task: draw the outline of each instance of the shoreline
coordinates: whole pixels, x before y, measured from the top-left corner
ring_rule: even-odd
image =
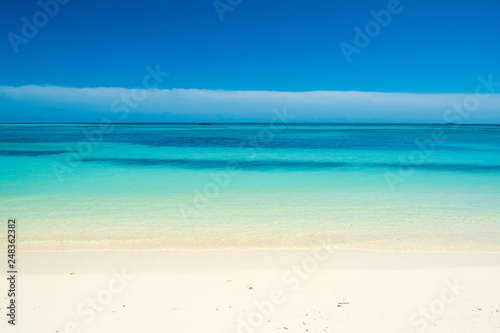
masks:
[[[262,247],[258,246],[252,247],[182,247],[148,248],[84,248],[70,249],[66,248],[54,249],[40,249],[36,250],[30,249],[26,250],[19,246],[17,252],[20,253],[62,253],[85,252],[115,252],[119,253],[128,252],[134,253],[151,252],[214,252],[231,251],[240,252],[263,251],[303,251],[319,249],[324,249],[334,251],[348,251],[369,252],[392,253],[427,254],[431,254],[435,253],[440,254],[500,254],[500,249],[492,250],[465,249],[455,248],[446,250],[442,249],[407,249],[381,248],[376,248],[341,246],[310,246],[270,247]]]
[[[231,248],[217,248],[195,249],[174,248],[156,249],[80,249],[70,250],[66,249],[62,250],[18,250],[17,253],[24,253],[28,254],[35,253],[94,253],[98,252],[131,253],[147,253],[170,252],[176,253],[187,252],[247,252],[270,251],[306,251],[319,249],[323,249],[335,251],[371,252],[378,253],[425,254],[447,254],[482,255],[480,254],[491,255],[500,254],[500,251],[470,251],[466,252],[452,251],[445,251],[437,250],[433,251],[415,250],[392,250],[376,249],[354,248],[334,248],[312,247],[305,247],[303,248]]]

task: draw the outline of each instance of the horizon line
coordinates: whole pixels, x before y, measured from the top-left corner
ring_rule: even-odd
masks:
[[[455,123],[422,123],[418,122],[412,123],[384,122],[290,122],[286,125],[428,125],[453,126],[500,126],[500,124],[476,123],[461,124]],[[239,124],[248,125],[265,125],[270,123],[268,122],[112,122],[111,125],[198,125],[202,126]],[[35,125],[39,124],[48,125],[100,125],[100,122],[14,122],[10,123],[4,122],[0,122],[0,125]]]

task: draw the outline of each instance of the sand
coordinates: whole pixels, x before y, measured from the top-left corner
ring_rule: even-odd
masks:
[[[184,332],[449,332],[494,332],[500,330],[500,253],[405,253],[350,250],[305,250],[277,249],[273,250],[138,251],[22,252],[18,254],[18,308],[15,328],[8,324],[4,315],[0,332]],[[2,295],[6,295],[7,281],[3,278],[0,284]],[[6,312],[6,296],[0,306],[2,314]]]

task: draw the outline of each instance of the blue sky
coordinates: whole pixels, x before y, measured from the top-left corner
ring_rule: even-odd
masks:
[[[428,94],[447,94],[449,103],[460,102],[477,88],[479,76],[492,75],[494,81],[500,81],[499,1],[458,1],[402,0],[386,26],[379,25],[379,31],[347,61],[339,46],[342,42],[355,46],[355,27],[365,30],[367,24],[375,19],[371,13],[387,9],[391,1],[342,1],[220,0],[232,10],[224,12],[222,21],[214,7],[213,0],[171,1],[60,0],[58,12],[39,28],[36,35],[13,47],[12,34],[22,37],[23,17],[32,23],[34,14],[42,10],[37,1],[3,1],[0,6],[1,48],[0,75],[0,121],[13,121],[18,118],[29,119],[34,107],[46,115],[33,117],[46,120],[55,119],[72,107],[72,101],[60,101],[65,87],[84,88],[140,88],[147,72],[144,68],[158,66],[169,75],[158,85],[157,89],[194,89],[211,91],[272,91],[293,92],[316,91],[349,91],[391,93],[405,93],[408,98],[399,112],[410,112],[407,107]],[[331,111],[326,104],[317,110],[317,100],[311,100],[311,112],[319,112],[313,119],[335,120],[344,119],[344,115],[334,114],[340,109],[370,111],[371,104],[354,103],[356,107],[332,101]],[[499,122],[494,96],[478,106],[478,112],[484,112],[476,121]],[[10,87],[61,87],[59,94],[51,94],[53,100],[37,99],[29,88],[18,90],[15,98]],[[81,113],[109,114],[109,104],[118,96],[108,96],[110,100],[86,104]],[[419,110],[405,118],[415,121],[431,121],[444,112],[442,102],[427,106],[436,110],[433,117],[419,117]],[[181,108],[195,120],[202,106],[190,110],[181,99],[170,107]],[[265,105],[256,103],[254,107],[279,107],[294,100],[281,96]],[[237,116],[239,104],[234,101],[229,108],[226,100],[222,99],[219,106],[229,118],[231,110]],[[150,102],[147,107],[139,105],[133,108],[133,113],[152,113]],[[377,117],[361,112],[356,118],[377,121]],[[382,120],[396,120],[389,112]],[[305,101],[298,113],[309,105]],[[65,114],[64,118],[71,119],[72,114]],[[170,103],[166,96],[162,103]],[[243,96],[240,103],[248,103]],[[162,113],[160,104],[156,112]]]

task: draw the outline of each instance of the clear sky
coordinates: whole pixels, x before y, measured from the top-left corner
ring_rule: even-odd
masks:
[[[427,94],[463,94],[449,97],[449,103],[460,102],[479,85],[478,77],[491,75],[494,82],[500,81],[500,2],[493,0],[400,0],[343,1],[321,0],[216,0],[204,0],[180,1],[69,0],[41,0],[49,5],[41,7],[38,1],[1,1],[0,8],[0,55],[0,121],[12,121],[19,118],[29,119],[34,106],[49,112],[71,108],[71,101],[60,101],[65,87],[80,88],[142,88],[147,66],[169,73],[158,84],[157,89],[194,89],[199,98],[199,89],[206,90],[215,109],[214,90],[259,92],[349,91],[390,93],[410,93],[410,98],[401,105],[408,106]],[[345,116],[333,114],[340,107],[351,110],[351,106],[332,101],[331,110],[324,104],[318,117],[304,120],[341,120]],[[498,122],[496,96],[479,105],[478,110],[488,109],[477,121]],[[81,112],[104,112],[118,95],[111,94],[107,100],[82,107]],[[48,86],[61,87],[60,93],[51,95],[52,100],[33,95],[33,90]],[[427,121],[439,118],[445,104],[433,104],[435,117],[419,118],[417,112],[406,120]],[[274,101],[257,107],[281,107],[284,103],[293,109],[292,99],[279,95]],[[181,99],[171,106],[189,113],[191,109],[195,120],[203,104],[190,109]],[[156,112],[139,104],[131,111],[139,113],[163,113],[158,104]],[[220,99],[220,109],[228,108],[228,100]],[[17,91],[14,98],[11,87],[31,86]],[[364,114],[357,118],[368,121],[377,119]],[[358,104],[358,109],[369,110],[370,104]],[[364,38],[357,36],[356,27],[363,31]],[[238,107],[237,101],[232,101],[232,110]],[[170,103],[167,95],[160,103]],[[381,121],[393,117],[389,114]],[[30,30],[26,23],[37,30]],[[99,89],[94,95],[102,94]]]

